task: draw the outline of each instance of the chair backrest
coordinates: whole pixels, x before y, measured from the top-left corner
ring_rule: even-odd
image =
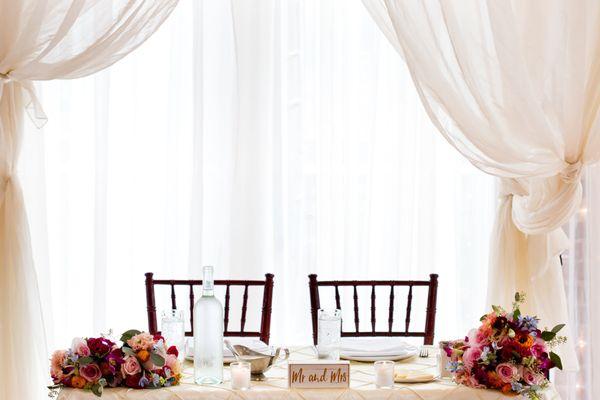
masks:
[[[336,308],[341,309],[339,287],[353,287],[354,331],[341,331],[341,337],[385,336],[424,337],[424,344],[431,345],[434,337],[438,279],[438,274],[430,274],[430,281],[395,281],[391,280],[357,281],[317,281],[317,274],[310,274],[309,279],[310,300],[314,345],[318,343],[318,311],[320,307],[319,287],[335,287],[335,296]],[[409,331],[412,305],[413,291],[414,286],[428,286],[428,292],[425,325],[424,331]],[[405,326],[403,331],[393,331],[394,311],[394,288],[399,286],[409,287],[406,311]],[[388,331],[376,331],[376,286],[389,287]],[[359,331],[359,305],[357,288],[362,286],[371,287],[370,303],[371,307],[371,331]]]
[[[265,280],[215,280],[215,286],[225,286],[224,323],[224,336],[255,337],[259,337],[262,342],[269,344],[272,306],[273,282],[274,275],[269,273],[265,275]],[[177,310],[176,294],[175,287],[180,286],[189,287],[189,309],[191,330],[185,332],[186,336],[193,336],[193,328],[194,286],[202,286],[202,280],[157,280],[153,278],[153,273],[150,272],[145,274],[147,308],[149,332],[153,334],[158,333],[155,296],[155,286],[159,285],[170,286],[171,290],[171,307]],[[251,286],[264,286],[261,316],[260,332],[245,331],[246,317],[248,301],[248,288]],[[228,330],[229,320],[230,298],[230,288],[235,286],[244,287],[240,326],[240,331],[232,331]]]

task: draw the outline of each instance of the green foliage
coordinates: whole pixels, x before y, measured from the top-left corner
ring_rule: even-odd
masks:
[[[556,367],[561,370],[563,369],[561,358],[555,353],[551,351],[549,355],[551,360]]]
[[[121,342],[125,343],[134,336],[137,335],[141,333],[142,332],[134,329],[132,329],[123,333],[120,339]]]
[[[547,342],[552,340],[556,337],[556,333],[551,331],[543,331],[541,335],[541,338],[545,341]]]
[[[165,362],[165,359],[161,356],[160,355],[155,353],[151,353],[151,360],[153,364],[159,367],[160,367],[164,366]]]
[[[79,361],[79,365],[83,366],[89,364],[94,361],[93,360],[92,357],[88,356],[80,358],[79,357],[78,363]]]
[[[136,356],[136,354],[130,347],[124,346],[123,346],[122,350],[125,355],[132,356]]]

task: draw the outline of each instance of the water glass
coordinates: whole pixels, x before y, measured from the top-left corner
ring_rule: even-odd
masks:
[[[380,389],[389,389],[393,388],[394,384],[394,368],[395,364],[393,361],[389,361],[377,361],[374,363],[375,379],[375,386]]]
[[[230,365],[231,385],[232,389],[237,390],[246,390],[250,388],[251,372],[251,366],[249,362],[232,362]]]
[[[335,360],[339,360],[340,356],[341,328],[342,321],[341,316],[341,310],[337,309],[330,311],[320,309],[318,312],[318,334],[317,353],[319,359]]]
[[[181,362],[184,359],[186,350],[185,345],[185,323],[183,310],[171,309],[162,311],[161,330],[161,334],[164,338],[168,346],[176,346],[179,353],[179,358]]]

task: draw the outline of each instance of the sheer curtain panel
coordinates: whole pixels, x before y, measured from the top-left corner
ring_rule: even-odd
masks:
[[[446,139],[474,165],[486,172],[501,178],[501,198],[492,239],[487,302],[509,306],[516,290],[528,293],[527,308],[536,312],[545,325],[551,326],[568,320],[567,305],[558,255],[568,247],[568,240],[561,228],[579,207],[582,196],[580,177],[582,167],[597,161],[600,156],[600,142],[598,113],[600,93],[600,3],[592,0],[574,3],[565,0],[514,2],[468,0],[460,3],[389,0],[362,0],[383,32],[404,58],[429,116]],[[567,369],[577,368],[572,344],[562,347],[563,363]]]
[[[68,347],[72,336],[147,327],[143,272],[153,271],[157,277],[199,278],[202,265],[214,265],[218,278],[256,278],[269,271],[275,274],[271,343],[290,346],[312,341],[307,274],[317,272],[322,279],[426,279],[431,272],[440,274],[436,336],[441,340],[463,336],[484,310],[488,237],[493,222],[494,180],[468,163],[439,136],[423,110],[407,69],[358,0],[215,1],[182,0],[164,25],[135,53],[110,68],[81,80],[43,82],[39,92],[47,113],[52,116],[41,135],[31,132],[24,143],[22,178],[31,219],[34,256],[39,273],[51,348]],[[370,294],[361,294],[361,320],[369,324]],[[404,320],[406,293],[397,293],[398,325]],[[426,295],[415,290],[413,310],[425,308]],[[377,311],[385,314],[387,295],[378,293]],[[159,310],[168,306],[169,295],[161,293]],[[178,292],[178,305],[185,307],[186,294]],[[249,312],[247,326],[260,323]]]
[[[0,322],[0,352],[2,359],[0,366],[0,399],[33,399],[43,396],[47,359],[44,337],[44,329],[36,273],[33,263],[28,223],[20,184],[16,172],[23,136],[25,109],[39,128],[45,122],[46,117],[36,96],[33,81],[82,77],[100,70],[114,63],[133,50],[152,34],[168,15],[176,4],[176,0],[60,0],[48,1],[26,0],[0,0]]]

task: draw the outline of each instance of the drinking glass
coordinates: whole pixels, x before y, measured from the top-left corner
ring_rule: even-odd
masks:
[[[183,310],[171,309],[162,311],[161,330],[161,334],[164,338],[167,345],[170,346],[176,346],[179,353],[178,357],[180,361],[184,360],[186,351],[185,344],[185,329],[184,325],[185,323]]]
[[[330,311],[319,309],[318,312],[318,334],[317,353],[319,359],[335,360],[339,360],[340,356],[341,326],[342,322],[341,315],[341,310],[337,309]]]
[[[392,361],[377,361],[374,363],[375,377],[375,387],[382,389],[388,389],[393,388],[394,384],[394,369],[395,363]]]

